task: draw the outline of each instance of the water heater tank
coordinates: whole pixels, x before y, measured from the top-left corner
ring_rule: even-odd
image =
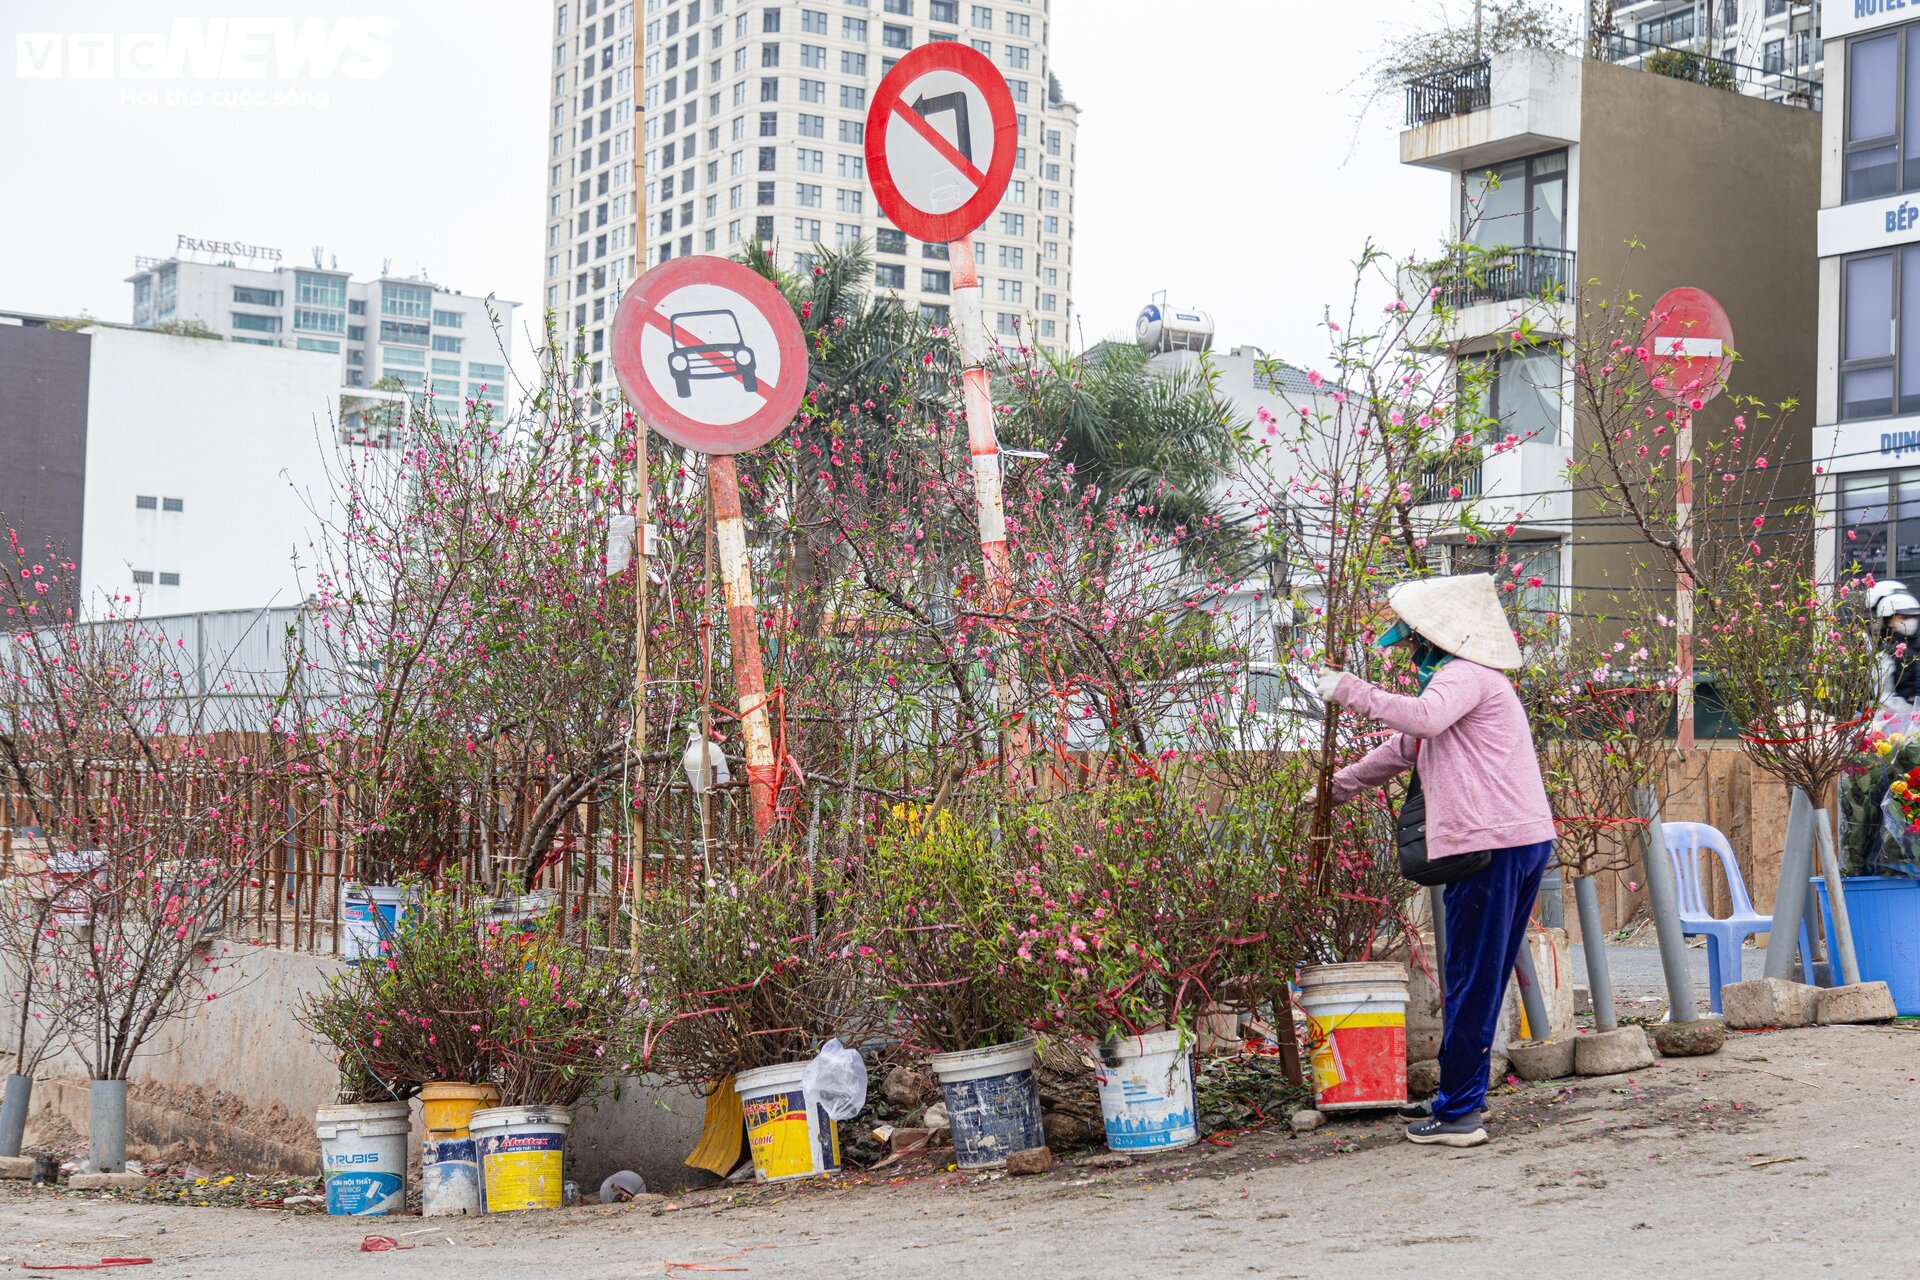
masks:
[[[1192,309],[1174,307],[1151,302],[1140,312],[1136,324],[1136,339],[1141,346],[1154,353],[1178,351],[1206,351],[1210,349],[1215,330],[1214,322],[1208,313]]]

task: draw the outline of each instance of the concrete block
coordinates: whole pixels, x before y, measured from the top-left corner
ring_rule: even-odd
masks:
[[[1822,1024],[1851,1024],[1889,1021],[1898,1014],[1886,982],[1874,981],[1819,990],[1817,1005],[1817,1021]]]
[[[1664,1022],[1652,1024],[1646,1030],[1660,1054],[1669,1057],[1705,1056],[1719,1051],[1725,1042],[1727,1022],[1721,1017],[1703,1017],[1691,1022]]]
[[[1512,1070],[1522,1079],[1530,1081],[1541,1081],[1561,1078],[1573,1074],[1577,1037],[1563,1037],[1551,1039],[1509,1043],[1507,1052]]]
[[[1305,1109],[1292,1114],[1289,1121],[1291,1129],[1297,1133],[1307,1133],[1318,1129],[1326,1123],[1326,1115],[1316,1110]]]
[[[1574,1071],[1581,1076],[1595,1076],[1621,1074],[1644,1069],[1652,1065],[1655,1059],[1647,1034],[1638,1026],[1631,1025],[1579,1037],[1575,1040]]]
[[[1573,988],[1574,1011],[1576,1015],[1589,1014],[1593,1012],[1591,993],[1590,988],[1583,986],[1577,986]]]
[[[83,1191],[88,1190],[129,1190],[144,1186],[148,1180],[144,1174],[128,1172],[113,1173],[78,1173],[71,1175],[67,1184],[69,1190]]]
[[[1812,1025],[1817,1012],[1819,989],[1784,979],[1765,978],[1728,984],[1722,987],[1722,1004],[1727,1026],[1735,1029],[1786,1028]]]
[[[27,1180],[32,1177],[35,1161],[33,1156],[13,1156],[9,1157],[0,1157],[0,1179],[19,1180]]]
[[[1439,1086],[1440,1070],[1437,1060],[1428,1060],[1410,1063],[1407,1069],[1407,1091],[1410,1098],[1428,1097],[1437,1092]]]
[[[1490,1056],[1489,1081],[1490,1087],[1496,1088],[1504,1084],[1510,1071],[1511,1064],[1509,1058],[1504,1054],[1496,1050]]]

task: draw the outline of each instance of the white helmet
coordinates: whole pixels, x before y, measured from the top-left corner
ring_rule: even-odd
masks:
[[[1878,581],[1867,593],[1867,603],[1873,610],[1875,618],[1883,620],[1897,616],[1920,616],[1920,602],[1901,581],[1894,580]]]

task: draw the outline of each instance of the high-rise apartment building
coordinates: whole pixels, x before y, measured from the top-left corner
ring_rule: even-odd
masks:
[[[1673,61],[1673,50],[1708,56],[1729,67],[1739,67],[1745,93],[1768,98],[1809,99],[1817,96],[1824,77],[1824,51],[1817,5],[1810,0],[1610,0],[1594,5],[1593,19],[1600,30],[1603,54],[1610,60],[1636,66]]]
[[[1048,0],[578,0],[554,4],[550,153],[543,300],[585,359],[583,381],[610,386],[611,325],[622,289],[652,264],[690,254],[734,255],[756,239],[775,247],[781,267],[805,272],[815,261],[816,247],[867,243],[875,263],[875,283],[935,320],[946,318],[952,285],[946,246],[914,243],[880,214],[866,179],[864,130],[869,96],[904,52],[931,41],[965,41],[990,57],[1006,76],[1015,101],[1019,139],[1012,179],[998,210],[974,236],[987,324],[1005,342],[1066,343],[1072,316],[1072,225],[1077,107],[1065,100],[1051,67]],[[636,105],[636,71],[642,72],[642,96]],[[645,194],[645,227],[635,201]],[[644,6],[636,34],[634,3]]]
[[[382,277],[361,282],[334,266],[321,267],[315,266],[258,268],[228,260],[204,262],[178,257],[140,260],[129,281],[133,288],[132,324],[136,328],[196,324],[233,343],[286,347],[336,356],[342,389],[395,386],[415,395],[427,392],[452,405],[470,399],[491,403],[498,414],[508,402],[508,373],[516,303],[488,299],[451,290],[423,278]]]

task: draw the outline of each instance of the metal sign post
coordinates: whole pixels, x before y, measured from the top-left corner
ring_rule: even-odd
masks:
[[[775,758],[754,593],[734,456],[762,446],[787,428],[804,397],[807,368],[804,335],[785,298],[771,283],[738,263],[702,255],[671,260],[649,271],[624,298],[614,325],[613,363],[627,397],[641,407],[649,426],[677,444],[709,455],[708,477],[719,563],[728,611],[735,689],[756,832],[764,836],[774,823],[781,765]]]
[[[1006,541],[1001,462],[987,362],[990,353],[972,234],[992,213],[1007,187],[1017,147],[1017,117],[1010,89],[990,60],[969,46],[940,41],[909,52],[884,78],[871,103],[866,126],[866,161],[877,203],[896,226],[923,242],[947,244],[953,294],[953,334],[962,365],[962,386],[988,610],[1002,616],[1011,600],[1011,563]],[[996,666],[996,704],[1003,727],[1002,765],[1012,775],[1030,752],[1016,650],[1003,652]]]
[[[1734,339],[1726,311],[1709,293],[1691,286],[1671,289],[1655,302],[1641,338],[1648,370],[1656,382],[1656,391],[1677,406],[1674,452],[1677,474],[1675,503],[1676,537],[1681,565],[1676,572],[1675,607],[1677,677],[1676,729],[1678,750],[1686,752],[1695,748],[1694,630],[1693,449],[1693,413],[1724,391],[1731,366]]]

